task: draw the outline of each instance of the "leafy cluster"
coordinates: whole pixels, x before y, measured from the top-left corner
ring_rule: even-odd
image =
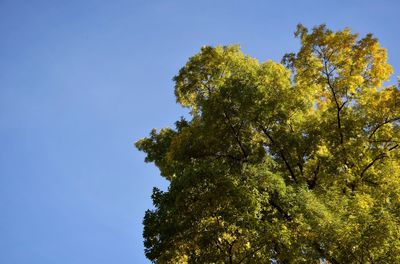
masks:
[[[155,188],[152,197],[156,209],[147,211],[144,220],[144,240],[146,257],[157,263],[400,263],[400,88],[395,86],[381,87],[392,73],[386,52],[370,34],[360,38],[348,29],[334,32],[321,25],[310,30],[299,24],[295,35],[302,41],[299,53],[285,55],[281,64],[272,61],[260,62],[243,54],[237,46],[203,47],[199,53],[192,57],[174,78],[177,102],[191,110],[191,120],[180,119],[174,129],[167,128],[151,132],[150,136],[137,142],[137,148],[147,153],[146,161],[155,163],[164,177],[170,181],[169,190],[164,192]]]

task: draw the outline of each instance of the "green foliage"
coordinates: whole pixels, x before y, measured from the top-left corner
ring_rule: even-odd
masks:
[[[192,57],[174,78],[177,102],[191,110],[191,120],[182,119],[176,123],[176,129],[153,130],[149,137],[136,142],[137,148],[147,153],[146,161],[155,163],[170,184],[167,192],[154,189],[153,198],[155,209],[147,211],[144,220],[144,241],[147,257],[155,263],[294,263],[400,263],[400,90],[397,86],[382,87],[393,71],[387,61],[386,52],[370,34],[362,38],[347,29],[335,33],[322,25],[310,31],[300,24],[295,35],[302,41],[299,53],[285,55],[282,64],[270,61],[260,62],[243,54],[238,46],[203,47],[199,53]]]

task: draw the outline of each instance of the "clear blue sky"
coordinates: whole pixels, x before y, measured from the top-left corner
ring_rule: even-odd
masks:
[[[400,36],[399,19],[400,1],[351,0],[341,1],[155,1],[93,1],[89,0],[41,1],[0,0],[0,264],[71,264],[148,263],[143,255],[142,234],[142,218],[146,209],[151,207],[150,195],[153,185],[165,189],[166,185],[153,165],[143,163],[144,155],[132,147],[135,141],[147,135],[152,128],[171,126],[185,111],[175,104],[172,78],[191,55],[197,52],[202,45],[241,44],[243,51],[261,60],[271,59],[279,61],[284,53],[296,51],[299,45],[293,34],[296,24],[300,22],[309,27],[323,23],[334,29],[341,29],[347,26],[360,33],[373,32],[389,52],[389,61],[394,67],[396,76],[400,74]]]

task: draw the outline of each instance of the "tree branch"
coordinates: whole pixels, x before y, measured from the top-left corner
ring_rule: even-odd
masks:
[[[308,184],[309,189],[314,189],[316,185],[318,173],[319,173],[320,165],[320,161],[318,160],[317,166],[314,172],[314,175],[312,179],[307,182]]]
[[[374,165],[374,163],[388,156],[387,155],[387,154],[383,152],[381,153],[372,160],[362,171],[360,175],[360,176],[362,179],[364,175],[367,170]],[[389,152],[395,149],[400,145],[397,144],[388,149],[388,153]]]
[[[237,264],[238,264],[242,263],[245,259],[254,254],[266,246],[264,245],[262,245],[260,246],[248,253],[241,259],[239,261]]]
[[[361,178],[363,178],[364,174],[369,168],[373,166],[375,162],[386,157],[386,154],[384,153],[382,153],[380,154],[373,159],[362,171],[360,175]]]
[[[400,115],[399,117],[395,117],[390,119],[386,118],[385,121],[379,124],[375,127],[371,133],[368,138],[371,139],[375,133],[376,133],[378,129],[385,125],[393,122],[400,121]]]
[[[231,120],[229,116],[228,115],[225,110],[224,110],[223,114],[227,121],[227,123],[230,128],[237,143],[240,148],[243,155],[246,160],[248,156],[248,155],[242,144],[240,137],[238,131],[237,133],[231,122]]]
[[[336,92],[330,79],[331,73],[328,72],[327,62],[325,57],[323,58],[324,64],[324,72],[326,76],[328,86],[331,91],[336,105],[337,113],[337,123],[340,139],[340,144],[343,144],[343,135],[341,127],[341,121],[340,112],[343,108],[347,102],[347,101],[342,103],[342,104],[339,103]]]
[[[265,135],[266,135],[273,145],[275,145],[279,150],[278,152],[285,164],[292,178],[296,183],[297,181],[297,179],[292,168],[289,163],[284,154],[282,149],[279,148],[276,143],[268,132],[265,128],[261,127],[261,129]]]

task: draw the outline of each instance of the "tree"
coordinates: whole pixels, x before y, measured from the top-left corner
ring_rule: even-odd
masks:
[[[272,61],[260,62],[243,54],[237,46],[203,47],[199,53],[192,57],[174,78],[177,102],[190,109],[191,119],[176,121],[176,129],[164,128],[159,131],[153,130],[149,137],[136,142],[137,148],[147,154],[146,161],[155,163],[161,173],[170,183],[168,190],[164,192],[155,188],[152,197],[155,208],[146,212],[144,219],[144,241],[146,257],[157,263],[400,263],[400,86],[381,86],[393,73],[385,51],[370,33],[361,39],[348,29],[334,32],[322,25],[309,30],[300,24],[295,34],[302,42],[298,54],[286,54],[280,64]]]

